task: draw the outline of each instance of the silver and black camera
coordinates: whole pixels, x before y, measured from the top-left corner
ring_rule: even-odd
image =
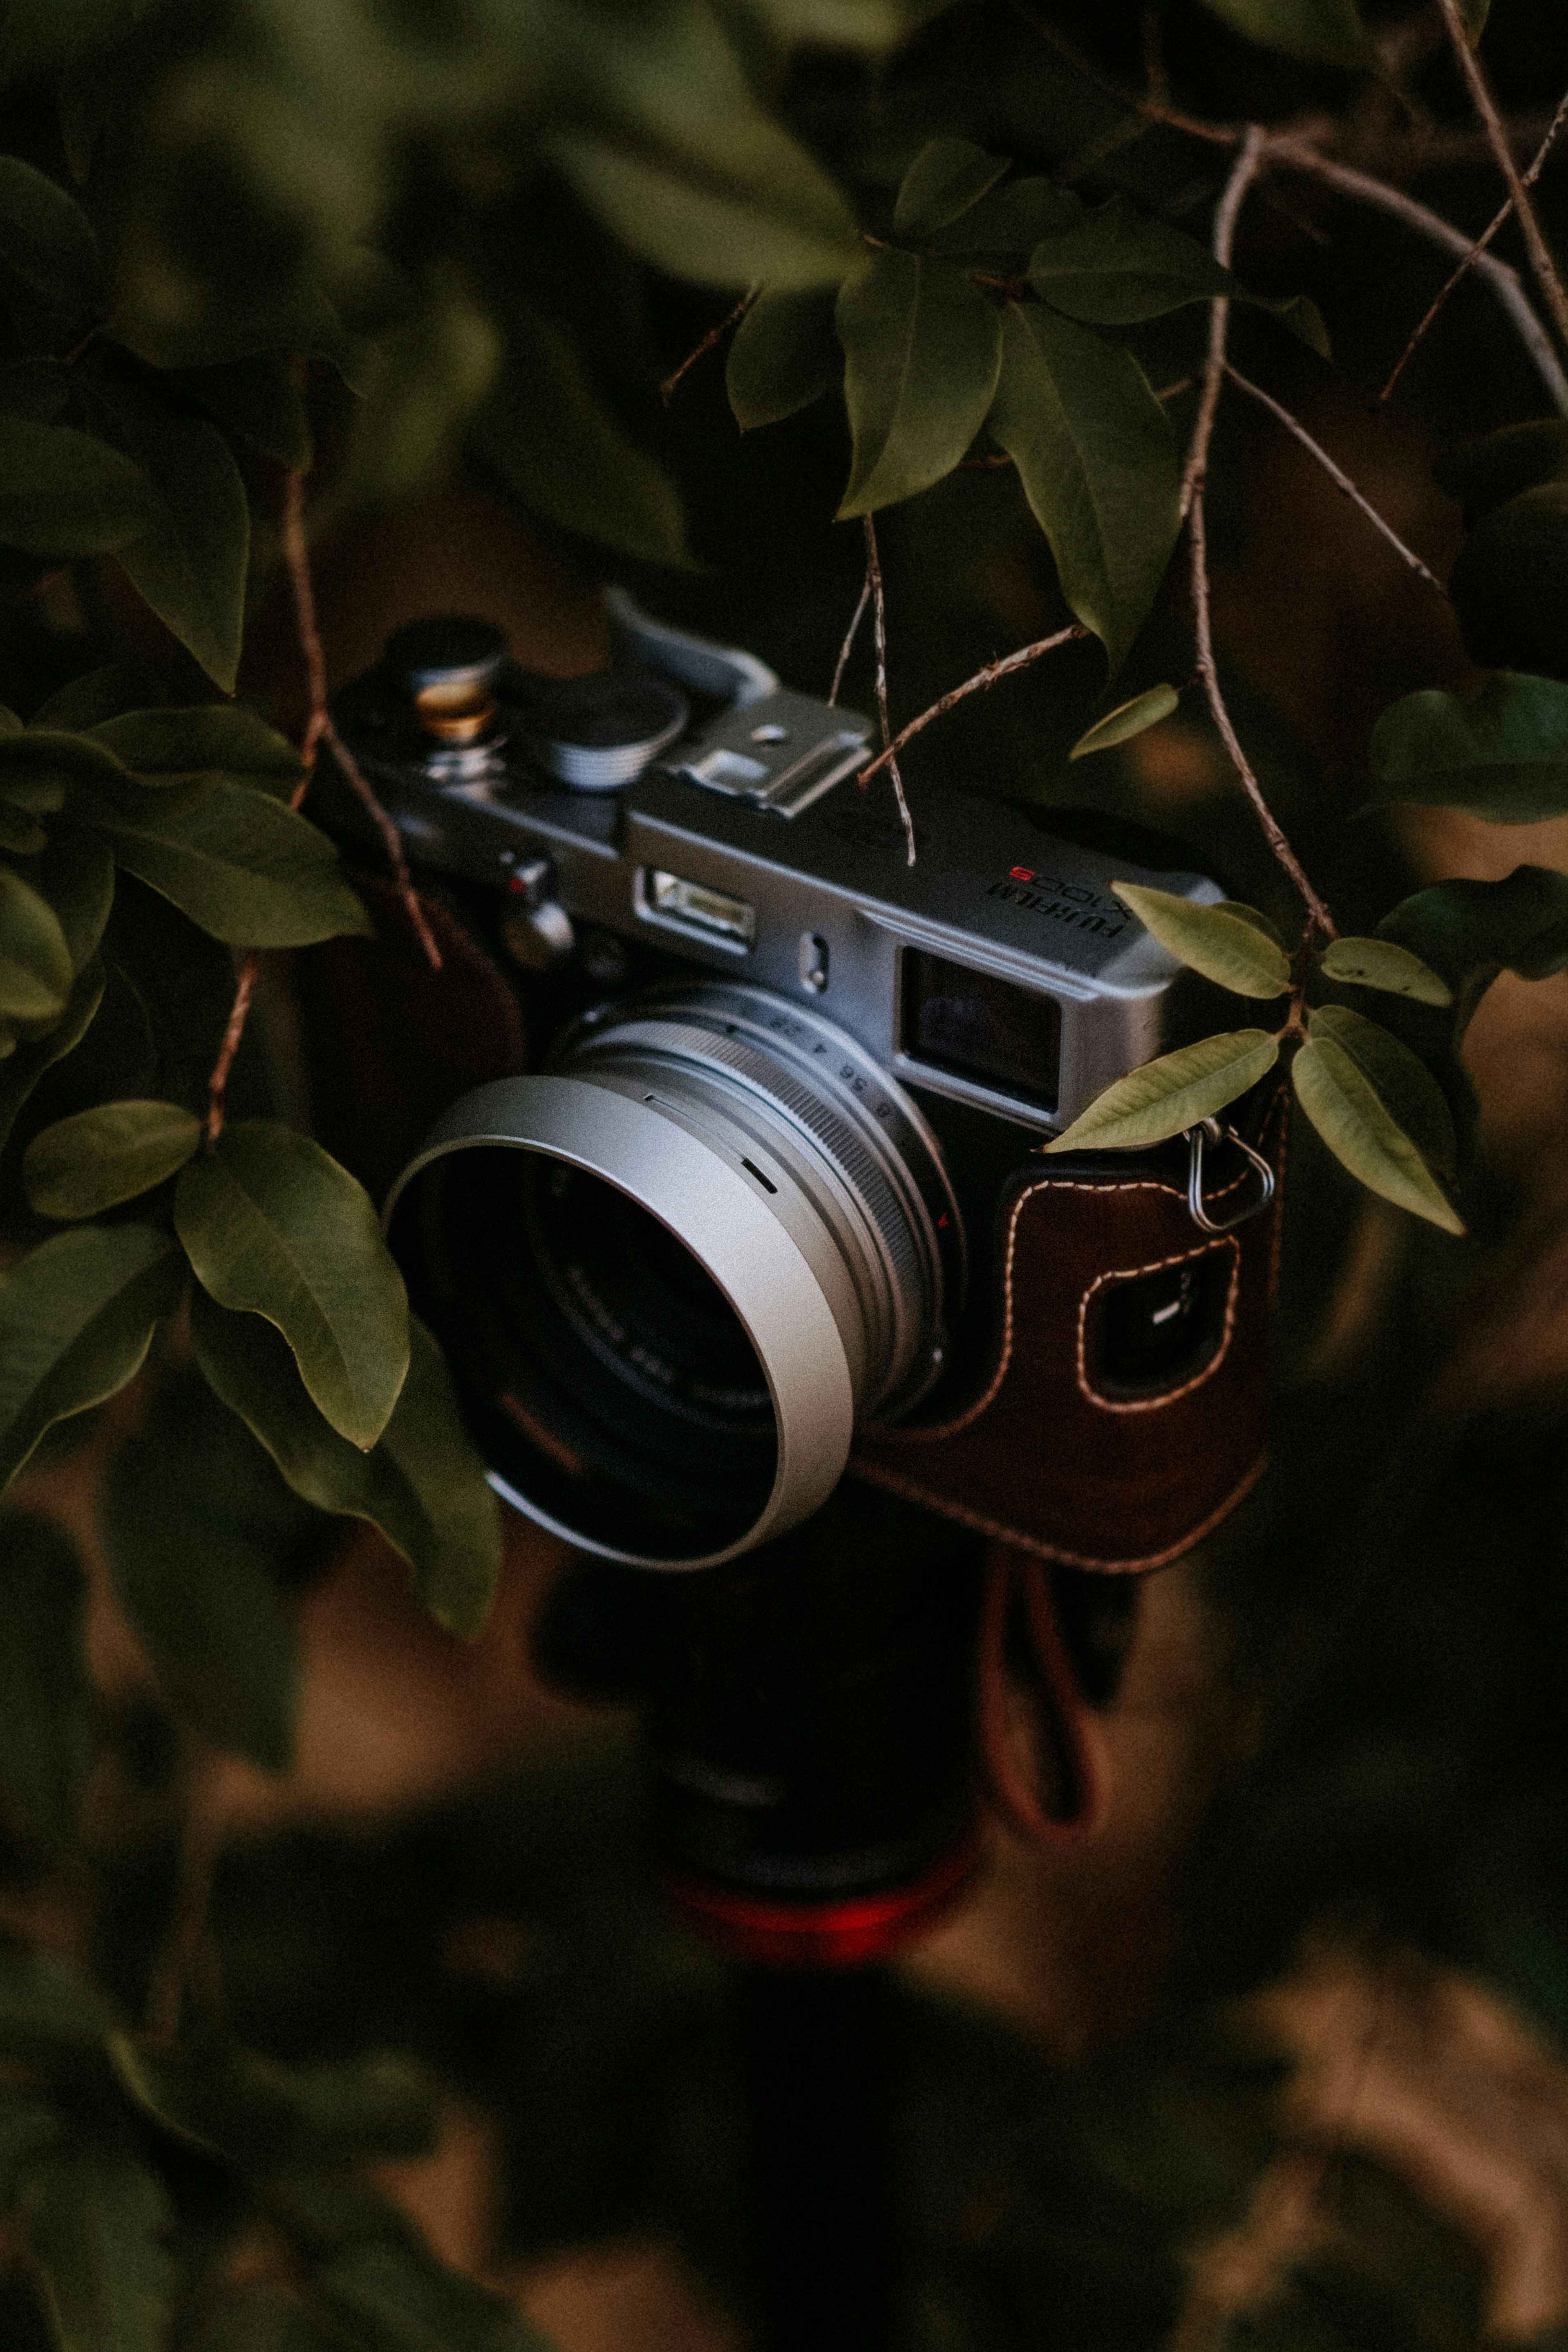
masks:
[[[1237,1399],[1258,1376],[1270,1247],[1220,1229],[1272,1150],[1260,1100],[1249,1131],[1210,1160],[1208,1213],[1189,1211],[1185,1144],[1141,1156],[1041,1157],[1040,1148],[1125,1071],[1228,1019],[1114,897],[1119,878],[1213,902],[1223,889],[1155,836],[1103,831],[1005,801],[910,786],[918,856],[911,866],[887,777],[856,784],[873,751],[866,720],[784,688],[760,661],[661,626],[613,593],[614,667],[563,682],[522,672],[490,624],[450,616],[409,625],[333,705],[338,731],[400,833],[415,878],[510,984],[528,1035],[510,1064],[451,1103],[391,1189],[387,1226],[416,1307],[441,1335],[498,1489],[578,1547],[638,1566],[694,1569],[733,1558],[807,1517],[847,1467],[1043,1555],[1114,1569],[1165,1558],[1252,1475],[1260,1442],[1258,1412]],[[375,841],[359,798],[334,774],[321,811],[342,838]]]

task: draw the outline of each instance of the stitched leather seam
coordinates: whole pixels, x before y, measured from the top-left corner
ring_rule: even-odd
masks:
[[[896,1492],[954,1522],[1061,1565],[1104,1573],[1138,1573],[1160,1568],[1184,1556],[1212,1532],[1253,1487],[1267,1466],[1267,1453],[1262,1453],[1230,1493],[1200,1525],[1161,1551],[1142,1558],[1110,1559],[1068,1550],[1011,1528],[982,1513],[951,1502],[940,1491],[885,1470],[880,1464],[866,1465],[852,1457],[850,1473],[888,1490]]]
[[[1234,1236],[1227,1236],[1133,1269],[1115,1270],[1099,1275],[1080,1299],[1078,1321],[1076,1377],[1079,1389],[1087,1401],[1098,1409],[1113,1412],[1134,1413],[1164,1408],[1197,1388],[1218,1370],[1227,1353],[1236,1325],[1240,1277],[1240,1249]],[[1087,1373],[1087,1325],[1089,1307],[1096,1292],[1108,1283],[1136,1278],[1228,1248],[1232,1259],[1222,1333],[1214,1354],[1182,1385],[1138,1399],[1114,1400],[1093,1389]]]

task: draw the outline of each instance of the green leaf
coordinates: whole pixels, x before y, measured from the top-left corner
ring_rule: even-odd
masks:
[[[238,664],[249,550],[249,510],[243,480],[226,439],[215,424],[173,405],[148,383],[99,376],[90,386],[92,402],[109,431],[155,487],[159,504],[152,527],[129,542],[116,542],[117,558],[145,601],[226,693],[233,690]]]
[[[58,2108],[11,2084],[0,2096],[0,2207],[9,2213],[15,2208],[24,2178],[43,2156],[59,2144],[66,2137],[67,2124]]]
[[[0,1651],[0,1796],[35,1837],[59,1850],[76,1842],[79,1810],[96,1747],[93,1690],[85,1667],[84,1641],[87,1578],[75,1545],[60,1524],[33,1512],[0,1512],[0,1619],[6,1631]]]
[[[155,1100],[128,1100],[104,1104],[55,1123],[33,1139],[23,1159],[23,1179],[29,1201],[37,1214],[64,1219],[89,1217],[125,1202],[167,1180],[187,1162],[201,1139],[201,1120],[181,1106]]]
[[[1303,341],[1327,358],[1328,338],[1317,308],[1306,297],[1279,300],[1256,297],[1199,242],[1168,223],[1141,214],[1120,194],[1074,225],[1047,237],[1033,249],[1027,274],[1035,289],[1050,306],[1087,324],[1122,328],[1163,316],[1189,304],[1222,297],[1272,311]]]
[[[318,1559],[327,1522],[305,1509],[281,1480],[265,1452],[194,1371],[161,1389],[147,1417],[112,1454],[103,1483],[102,1534],[116,1592],[174,1711],[216,1746],[271,1772],[286,1772],[291,1765],[298,1700],[299,1645],[294,1610],[284,1585],[298,1559]]]
[[[77,732],[85,730],[111,717],[154,703],[158,698],[157,681],[140,663],[119,660],[83,675],[56,691],[36,712],[32,727],[47,731]]]
[[[266,793],[222,781],[195,798],[133,789],[121,794],[117,803],[94,812],[119,866],[160,892],[211,936],[233,945],[266,947],[302,946],[342,933],[368,933],[372,927],[362,905],[342,877],[336,849],[310,823]]]
[[[1158,942],[1187,966],[1233,992],[1255,998],[1273,998],[1289,991],[1291,969],[1287,955],[1263,918],[1251,909],[1233,908],[1229,904],[1204,905],[1152,887],[1113,882],[1111,887]]]
[[[173,2263],[164,2243],[174,2218],[156,2175],[128,2151],[78,2140],[44,2157],[28,2176],[23,2201],[23,2236],[41,2280],[60,2352],[164,2352],[173,2294]]]
[[[229,432],[248,442],[286,468],[308,471],[313,457],[312,437],[303,399],[289,360],[279,353],[264,352],[216,365],[185,370],[175,378],[179,389],[191,396]]]
[[[1045,1147],[1050,1152],[1070,1150],[1133,1150],[1163,1140],[1212,1116],[1243,1094],[1277,1062],[1279,1039],[1259,1029],[1216,1034],[1137,1068],[1105,1090],[1070,1127]]]
[[[397,501],[413,496],[447,463],[495,377],[501,355],[500,335],[493,320],[458,286],[438,280],[422,304],[377,344],[355,421],[339,494],[349,503]]]
[[[166,1235],[130,1223],[111,1227],[85,1226],[51,1239],[14,1264],[0,1282],[0,1489],[16,1474],[47,1427],[115,1393],[140,1368],[158,1320],[177,1304],[180,1281],[179,1255]]]
[[[1423,1063],[1388,1032],[1343,1008],[1327,1007],[1309,1015],[1309,1037],[1292,1063],[1292,1085],[1307,1116],[1335,1156],[1367,1189],[1453,1234],[1465,1229],[1427,1161],[1452,1168],[1457,1154],[1451,1115],[1440,1090]]]
[[[1555,417],[1512,425],[1484,435],[1466,438],[1441,451],[1432,463],[1433,476],[1445,491],[1464,503],[1468,524],[1527,491],[1548,482],[1568,478],[1568,418]]]
[[[569,338],[555,323],[517,308],[512,313],[508,362],[469,434],[470,446],[525,506],[542,519],[640,561],[669,564],[689,563],[680,498],[669,478],[655,460],[628,438],[596,394]]]
[[[1458,0],[1459,12],[1472,49],[1477,47],[1484,31],[1489,13],[1490,0]]]
[[[0,1948],[0,2050],[8,2060],[38,2068],[51,2075],[92,2074],[103,2070],[104,2039],[118,2022],[111,2006],[71,1959],[44,1948],[13,1945]]]
[[[832,299],[825,289],[779,290],[765,289],[754,299],[731,339],[726,363],[726,383],[732,412],[742,431],[752,429],[794,415],[838,383],[843,372],[843,353],[834,331]]]
[[[1503,672],[1489,677],[1479,696],[1468,700],[1442,690],[1429,689],[1407,696],[1383,712],[1373,730],[1369,757],[1375,785],[1373,803],[1415,803],[1458,807],[1493,824],[1523,824],[1568,814],[1568,681]]]
[[[931,249],[976,267],[990,266],[995,275],[1020,275],[1039,239],[1074,227],[1084,216],[1083,202],[1073,191],[1041,176],[1026,176],[1000,184],[931,240]]]
[[[0,542],[31,554],[62,560],[118,551],[147,531],[158,510],[157,492],[142,469],[102,439],[70,426],[36,422],[12,415],[0,418]]]
[[[329,2313],[377,2352],[553,2352],[548,2339],[509,2302],[442,2263],[406,2231],[352,2239],[312,2274],[312,2293]]]
[[[110,2042],[110,2055],[124,2089],[146,2114],[187,2143],[259,2172],[342,2163],[370,2156],[414,2156],[429,2152],[436,2135],[437,2111],[430,2078],[406,2058],[379,2053],[344,2063],[287,2064],[230,2042],[171,2052],[153,2048],[119,2033]]]
[[[329,2334],[303,2305],[288,2295],[268,2288],[241,2288],[224,2295],[203,2314],[189,2339],[190,2352],[342,2352],[342,2338],[334,2331]]]
[[[175,1226],[204,1288],[223,1307],[259,1313],[284,1333],[311,1397],[336,1431],[367,1450],[385,1429],[408,1370],[410,1352],[407,1302],[401,1276],[381,1236],[374,1207],[363,1188],[317,1144],[274,1121],[256,1120],[226,1127],[215,1150],[186,1168],[176,1189]]]
[[[1489,978],[1505,967],[1534,981],[1568,968],[1568,874],[1525,864],[1500,881],[1452,880],[1435,885],[1406,898],[1379,923],[1379,934],[1430,963],[1457,992],[1479,973]]]
[[[51,1022],[63,1012],[74,978],[70,950],[58,919],[47,900],[13,869],[0,864],[0,1015],[20,1023]]]
[[[83,1038],[97,1013],[104,993],[104,973],[95,963],[79,973],[61,1017],[42,1038],[20,1044],[0,1066],[0,1149],[5,1144],[21,1108],[47,1071],[70,1053]]]
[[[994,157],[965,139],[943,136],[929,141],[906,171],[896,202],[893,219],[894,236],[917,242],[946,227],[974,205],[1010,168],[1009,159]]]
[[[209,1076],[229,1019],[235,991],[234,961],[228,950],[186,919],[166,899],[127,874],[119,880],[113,911],[104,938],[103,961],[114,982],[121,1029],[133,1031],[153,1049],[150,1062],[142,1059],[126,1034],[124,1064],[94,1065],[84,1091],[60,1106],[62,1112],[83,1108],[108,1096],[132,1093],[177,1100],[205,1114]],[[89,1063],[105,1041],[93,1034],[84,1041],[81,1062]],[[104,1026],[114,1012],[106,995]]]
[[[279,786],[291,793],[303,773],[299,754],[289,741],[243,704],[214,703],[182,709],[162,707],[125,710],[98,720],[87,730],[90,739],[139,777],[183,779],[195,773],[221,774],[237,782],[262,777],[274,798]]]
[[[996,398],[986,422],[994,438],[1014,457],[1028,502],[1050,544],[1066,597],[1075,614],[1104,642],[1114,676],[1152,605],[1171,557],[1180,526],[1178,468],[1168,420],[1131,352],[1042,305],[1008,304],[1004,321],[1004,356]]]
[[[100,298],[101,278],[96,238],[89,222],[74,198],[54,181],[16,155],[0,155],[0,260],[33,289],[72,317],[92,310]]]
[[[961,460],[984,422],[996,386],[1001,344],[997,310],[958,268],[941,258],[886,250],[873,255],[847,278],[838,298],[835,323],[846,354],[845,394],[855,444],[851,472],[838,515],[856,516],[916,494],[942,478]]]
[[[356,1515],[374,1523],[411,1565],[415,1595],[439,1622],[466,1638],[480,1632],[489,1611],[500,1568],[501,1535],[499,1507],[465,1431],[440,1349],[417,1318],[410,1318],[410,1368],[390,1421],[368,1455],[336,1433],[306,1395],[289,1349],[270,1326],[256,1316],[230,1313],[199,1294],[192,1304],[192,1335],[197,1361],[215,1391],[260,1439],[294,1490],[323,1510]]]
[[[1089,727],[1070,749],[1070,761],[1124,742],[1165,719],[1179,707],[1180,692],[1167,684],[1160,684],[1121,705]]]
[[[34,856],[47,846],[47,835],[44,827],[13,801],[5,795],[0,787],[0,850],[15,856]]]
[[[692,173],[588,135],[556,136],[547,152],[585,204],[637,254],[674,277],[717,289],[738,289],[759,279],[781,288],[837,283],[854,257],[856,232],[853,217],[832,183],[784,132],[758,113],[755,117],[755,152],[745,181]],[[770,186],[770,165],[783,167]]]
[[[1334,982],[1368,987],[1436,1005],[1452,1004],[1455,996],[1447,983],[1410,950],[1387,939],[1342,937],[1331,943],[1320,961],[1324,975]]]
[[[96,833],[67,823],[52,826],[49,843],[30,866],[28,879],[51,906],[61,929],[74,972],[79,975],[99,947],[111,911],[114,895],[114,864],[105,844]]]
[[[1348,71],[1377,69],[1377,57],[1364,31],[1354,0],[1205,0],[1205,5],[1247,39],[1299,58],[1328,64]]]

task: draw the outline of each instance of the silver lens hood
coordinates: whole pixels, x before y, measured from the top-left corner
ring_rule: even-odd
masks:
[[[933,1139],[915,1107],[866,1053],[830,1023],[752,987],[702,982],[611,1007],[569,1032],[551,1072],[496,1081],[461,1098],[443,1118],[391,1192],[384,1221],[422,1312],[420,1178],[465,1153],[522,1153],[598,1180],[658,1221],[716,1286],[745,1333],[765,1381],[776,1444],[771,1486],[717,1541],[637,1540],[634,1481],[618,1534],[596,1518],[605,1478],[584,1472],[577,1496],[543,1457],[563,1455],[547,1428],[533,1431],[535,1454],[480,1437],[496,1489],[522,1512],[576,1547],[632,1565],[683,1570],[713,1567],[783,1533],[819,1508],[844,1473],[856,1427],[906,1411],[940,1370],[944,1312],[955,1313],[962,1270],[958,1215]],[[466,1305],[493,1313],[493,1300],[465,1299],[459,1281],[436,1320],[461,1380]],[[502,1398],[510,1420],[528,1430],[531,1417]],[[518,1330],[519,1349],[544,1344]]]

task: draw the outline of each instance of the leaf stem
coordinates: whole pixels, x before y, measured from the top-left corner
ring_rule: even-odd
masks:
[[[1230,303],[1223,295],[1211,301],[1209,340],[1199,409],[1182,482],[1180,512],[1185,518],[1200,490],[1205,475],[1211,441],[1224,377]],[[1236,225],[1243,201],[1262,169],[1265,134],[1260,125],[1250,125],[1216,209],[1212,247],[1216,259],[1228,269],[1232,255]]]
[[[1004,677],[1029,666],[1046,654],[1068,642],[1087,637],[1090,633],[1082,624],[1073,624],[993,662],[945,694],[905,727],[884,751],[858,773],[858,782],[864,784],[895,758],[910,740],[970,695],[990,688]]]
[[[667,408],[674,393],[687,374],[716,346],[729,330],[739,323],[756,299],[760,288],[753,284],[726,317],[711,328],[660,386],[661,401]]]
[[[1268,410],[1292,436],[1312,456],[1343,495],[1351,500],[1407,565],[1447,600],[1448,592],[1428,567],[1403,541],[1351,479],[1291,413],[1259,386],[1240,373],[1227,359],[1225,363],[1225,373],[1239,388]]]
[[[1534,276],[1562,339],[1568,343],[1568,294],[1546,242],[1479,58],[1471,46],[1457,0],[1438,0],[1461,75],[1510,195]]]
[[[871,595],[871,574],[868,568],[858,602],[840,649],[830,689],[826,699],[829,707],[836,706],[847,667]]]
[[[876,656],[876,695],[885,753],[874,765],[889,767],[905,836],[908,866],[914,867],[917,853],[914,829],[889,726],[887,689],[885,607],[882,579],[873,519],[869,512],[863,518],[868,565],[868,580],[872,598]],[[863,789],[873,769],[868,768],[858,779]]]

